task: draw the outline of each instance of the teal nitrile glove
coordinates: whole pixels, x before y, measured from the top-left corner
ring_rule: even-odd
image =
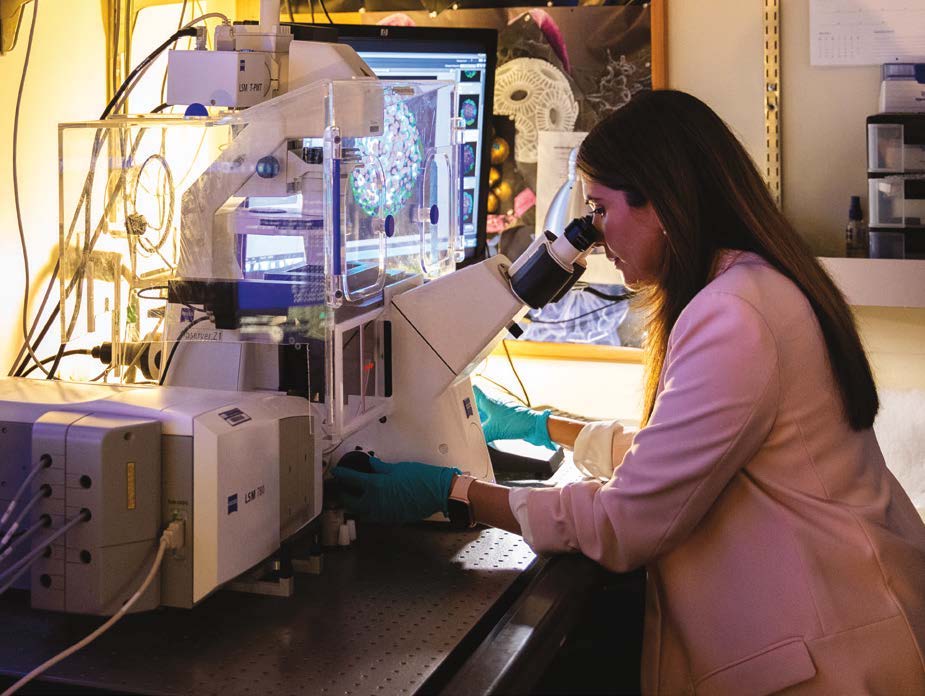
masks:
[[[505,439],[522,439],[532,444],[556,450],[557,446],[550,440],[547,423],[551,412],[547,410],[541,412],[522,406],[518,406],[502,402],[485,395],[479,387],[472,385],[486,442]]]
[[[341,496],[348,513],[374,522],[386,524],[399,524],[423,520],[439,511],[448,514],[448,499],[453,476],[462,473],[457,469],[430,465],[417,462],[388,463],[371,456],[369,461],[374,473],[366,473],[339,466],[332,469],[332,475],[352,489],[360,489],[360,494],[352,494],[344,491]]]

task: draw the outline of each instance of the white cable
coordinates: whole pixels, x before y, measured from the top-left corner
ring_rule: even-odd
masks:
[[[4,547],[19,527],[21,523],[30,510],[41,500],[51,494],[51,488],[45,483],[37,494],[24,506],[10,527],[0,541],[0,548]],[[4,559],[5,555],[0,555],[0,560]]]
[[[16,547],[30,537],[36,532],[44,527],[50,525],[51,519],[49,515],[43,515],[33,526],[23,532],[7,546],[0,555],[0,562],[2,562],[7,556],[11,554]]]
[[[42,468],[45,468],[51,464],[51,458],[44,454],[40,459],[39,463],[32,469],[14,495],[2,517],[0,517],[0,529],[2,529],[15,509],[19,498]]]
[[[82,640],[40,665],[3,692],[2,696],[10,696],[37,676],[67,657],[81,649],[97,638],[123,617],[146,591],[158,572],[166,550],[175,531],[173,522],[161,536],[155,560],[147,576],[141,586],[129,600],[111,618]]]
[[[87,519],[85,513],[89,511],[82,510],[80,513],[67,522],[64,526],[57,530],[39,544],[28,554],[6,571],[0,575],[0,582],[10,578],[0,589],[0,595],[4,594],[32,564],[38,557],[42,555],[47,547],[66,533],[77,524]]]

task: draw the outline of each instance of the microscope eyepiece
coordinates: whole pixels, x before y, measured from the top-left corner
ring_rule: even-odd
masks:
[[[568,240],[578,251],[582,252],[603,241],[603,235],[594,227],[592,215],[574,219],[566,226],[564,235]]]

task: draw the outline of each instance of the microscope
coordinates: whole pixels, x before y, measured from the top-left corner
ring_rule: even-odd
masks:
[[[279,21],[279,2],[262,2],[260,25],[219,25],[212,50],[171,51],[168,64],[168,102],[190,106],[187,113],[121,116],[59,126],[59,370],[49,379],[0,379],[0,448],[7,454],[0,468],[0,511],[31,539],[4,547],[3,583],[31,590],[32,607],[79,613],[112,615],[139,585],[152,562],[160,533],[172,520],[184,522],[183,547],[164,556],[160,577],[131,610],[192,606],[270,557],[321,514],[323,470],[359,447],[385,460],[413,459],[462,469],[490,481],[494,478],[469,378],[474,368],[529,310],[560,298],[581,274],[599,235],[587,217],[574,220],[559,236],[546,231],[514,264],[501,255],[456,271],[458,129],[454,83],[435,81],[379,81],[349,46],[293,41]]]

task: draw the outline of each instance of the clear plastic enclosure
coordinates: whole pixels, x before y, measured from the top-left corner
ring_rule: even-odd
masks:
[[[324,345],[311,353],[313,374],[329,373],[335,357],[335,339],[351,341],[336,357],[358,364],[343,366],[344,388],[363,400],[376,397],[375,350],[381,328],[372,327],[351,338],[356,315],[382,304],[387,287],[417,277],[436,277],[454,270],[457,229],[456,131],[452,82],[394,82],[360,79],[319,82],[240,112],[191,119],[154,115],[65,124],[59,126],[60,330],[68,349],[112,348],[108,366],[82,357],[62,367],[61,377],[131,383],[162,381],[178,344]],[[332,401],[335,380],[329,380],[316,398]]]

